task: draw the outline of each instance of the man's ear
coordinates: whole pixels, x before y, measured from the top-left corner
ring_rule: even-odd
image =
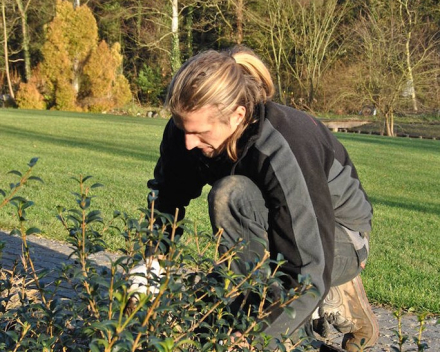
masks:
[[[231,116],[231,126],[237,126],[244,121],[244,119],[246,115],[246,108],[243,106],[238,106]]]

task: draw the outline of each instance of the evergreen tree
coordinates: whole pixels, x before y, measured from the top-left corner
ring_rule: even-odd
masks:
[[[110,49],[105,41],[101,41],[97,48],[90,53],[90,58],[84,68],[85,81],[84,92],[87,95],[83,102],[89,111],[105,111],[117,106],[121,106],[127,103],[131,100],[131,96],[128,82],[122,74],[122,56],[120,52],[120,45],[117,43]]]
[[[85,5],[75,7],[69,1],[57,1],[56,15],[47,27],[46,40],[43,46],[42,51],[44,58],[41,64],[41,68],[44,84],[44,92],[50,107],[61,110],[78,111],[82,110],[103,111],[125,104],[131,99],[131,95],[128,83],[122,73],[122,58],[119,44],[114,44],[111,50],[104,40],[98,46],[98,30],[96,21],[90,9]],[[30,87],[26,86],[27,92],[36,92]]]
[[[66,1],[57,1],[56,15],[52,22],[48,25],[46,42],[43,46],[42,52],[44,57],[42,64],[43,73],[47,78],[52,103],[57,109],[64,110],[80,110],[76,103],[80,87],[80,74],[90,52],[97,44],[97,29],[96,22],[89,8],[85,6],[81,6],[75,9],[71,3]]]

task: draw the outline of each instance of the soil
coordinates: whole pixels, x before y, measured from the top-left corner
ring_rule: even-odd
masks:
[[[413,352],[417,351],[436,352],[440,352],[440,329],[439,318],[432,316],[425,318],[424,323],[424,329],[421,336],[421,344],[425,344],[425,349],[419,349],[415,340],[418,336],[420,328],[419,320],[417,315],[409,313],[403,315],[401,319],[401,336],[407,337],[400,350],[398,334],[398,321],[394,314],[394,310],[386,307],[373,307],[373,310],[378,320],[380,331],[379,339],[376,345],[372,348],[367,350],[369,352]],[[342,335],[335,331],[326,342],[337,347],[341,347]]]

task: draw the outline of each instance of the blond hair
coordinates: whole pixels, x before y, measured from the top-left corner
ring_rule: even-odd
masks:
[[[231,160],[237,160],[238,156],[237,147],[237,141],[247,127],[257,119],[254,115],[254,109],[260,103],[264,103],[274,95],[274,85],[269,71],[262,61],[249,49],[241,47],[237,47],[228,52],[220,52],[211,50],[198,54],[187,61],[175,75],[170,84],[166,100],[166,104],[175,119],[179,119],[184,113],[193,112],[205,106],[215,106],[219,112],[217,117],[223,123],[228,124],[231,115],[238,106],[244,106],[246,110],[246,115],[243,122],[226,142],[225,148]]]

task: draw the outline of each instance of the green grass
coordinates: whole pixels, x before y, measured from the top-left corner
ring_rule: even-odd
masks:
[[[33,182],[22,194],[37,203],[29,212],[29,225],[40,227],[45,236],[63,240],[66,235],[55,217],[57,204],[69,208],[74,206],[71,192],[76,190],[76,184],[70,177],[81,175],[92,175],[94,182],[103,183],[105,187],[96,189],[95,208],[101,209],[108,220],[115,209],[135,214],[137,208],[145,205],[148,191],[146,181],[152,177],[165,120],[105,115],[31,111],[2,109],[0,113],[0,188],[6,189],[14,177],[5,173],[13,169],[24,171],[29,160],[37,155],[40,159],[33,173],[45,180],[44,184]],[[363,277],[370,299],[376,303],[440,313],[440,218],[440,190],[438,183],[440,172],[440,141],[385,137],[353,134],[336,134],[350,152],[357,167],[364,186],[375,208],[374,230],[371,236],[371,257]],[[188,210],[188,217],[199,224],[199,229],[208,230],[206,195],[208,187],[202,197],[192,203]],[[9,229],[16,225],[16,220],[11,217],[12,207],[0,208],[0,228]],[[107,236],[106,241],[111,248],[116,249],[121,243],[121,239]]]
[[[374,225],[371,240],[371,257],[363,276],[369,295],[374,301],[394,306],[413,307],[419,311],[440,312],[440,238],[440,189],[438,183],[440,175],[440,142],[436,141],[347,134],[337,134],[339,138],[349,151],[358,169],[363,185],[370,197],[375,210]]]
[[[56,208],[59,204],[69,209],[75,207],[74,198],[70,192],[78,191],[77,184],[71,177],[93,175],[91,182],[100,182],[106,187],[93,190],[95,195],[94,204],[96,208],[102,210],[107,219],[111,218],[114,209],[135,214],[138,208],[146,205],[146,198],[148,193],[147,180],[152,177],[155,164],[159,155],[159,145],[166,121],[162,120],[95,114],[86,114],[2,109],[0,113],[0,188],[7,189],[10,182],[17,180],[16,176],[5,174],[14,168],[22,172],[26,170],[28,161],[35,156],[40,158],[34,170],[34,174],[42,178],[45,184],[34,182],[22,193],[37,204],[28,213],[29,223],[40,228],[45,236],[57,239],[65,239],[67,235],[56,217]],[[8,215],[13,213],[12,207],[0,208],[0,228],[10,229],[17,224],[17,220]],[[188,211],[192,219],[206,218],[206,213],[200,210],[205,208],[199,204],[206,202],[206,197],[201,197]],[[111,249],[117,249],[121,244],[121,239],[108,236],[105,240]]]

